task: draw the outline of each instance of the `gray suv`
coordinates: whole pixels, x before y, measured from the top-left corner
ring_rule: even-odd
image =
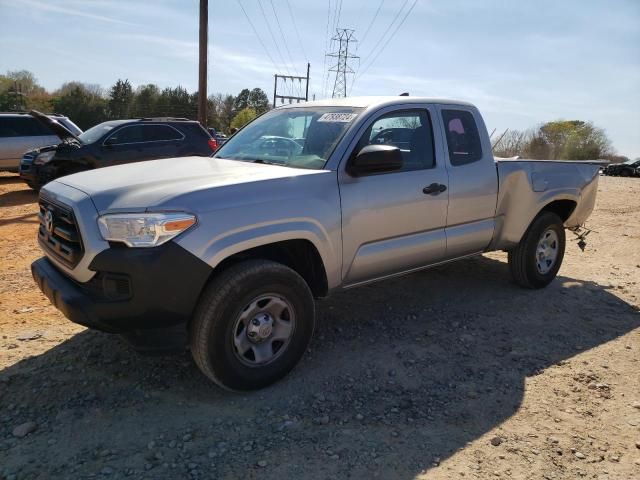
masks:
[[[17,172],[23,155],[27,151],[46,146],[58,144],[61,140],[52,130],[27,113],[0,113],[0,171],[6,171]],[[57,114],[47,115],[62,124],[76,136],[83,132],[67,117]]]

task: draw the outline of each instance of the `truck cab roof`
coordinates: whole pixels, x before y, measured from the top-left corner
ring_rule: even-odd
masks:
[[[364,108],[377,107],[382,107],[390,105],[405,104],[409,103],[414,104],[418,103],[431,104],[439,104],[456,105],[476,108],[473,104],[463,101],[433,97],[390,96],[363,96],[359,97],[332,98],[297,104],[285,104],[277,108],[300,108],[318,106],[338,106]]]

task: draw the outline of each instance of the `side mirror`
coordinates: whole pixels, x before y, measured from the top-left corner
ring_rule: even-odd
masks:
[[[374,144],[366,146],[360,150],[355,158],[351,160],[346,171],[353,176],[363,176],[372,174],[390,172],[402,169],[403,163],[402,154],[399,148],[389,145],[378,145]]]

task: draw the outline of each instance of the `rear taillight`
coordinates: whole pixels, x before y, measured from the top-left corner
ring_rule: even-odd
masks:
[[[216,150],[218,149],[218,143],[216,139],[212,138],[208,140],[208,143],[211,149],[215,151]]]

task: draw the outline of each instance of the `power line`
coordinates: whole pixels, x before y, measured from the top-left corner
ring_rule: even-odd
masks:
[[[339,24],[341,15],[342,5],[342,0],[339,0],[338,6],[339,5],[337,12],[337,17],[335,18],[334,29],[335,29],[339,28]]]
[[[377,52],[373,59],[370,61],[358,75],[358,79],[372,66],[394,36],[406,20],[413,9],[417,3],[417,0],[415,0],[411,6],[407,11],[402,19],[397,25],[395,29],[382,46]],[[393,25],[393,21],[390,26]],[[380,38],[384,38],[384,36]]]
[[[244,8],[240,1],[241,0],[236,0],[238,4],[242,10],[246,18],[258,40],[264,50],[265,53],[273,65],[276,71],[279,71],[276,62],[274,61],[267,48],[250,18]]]
[[[407,4],[408,4],[409,0],[405,0],[404,2],[394,17],[391,23],[387,27],[374,46],[371,50],[368,55],[364,55],[365,59],[368,57],[376,51],[378,47],[382,42],[387,34],[391,29],[394,24],[397,20]]]
[[[291,6],[289,0],[286,0],[286,2],[290,16],[291,17],[294,28],[299,44],[300,47],[307,63],[309,63],[308,57],[305,50],[304,45],[301,38],[295,17],[293,14]]]
[[[276,22],[278,28],[284,44],[284,46],[288,55],[289,60],[291,64],[294,74],[298,75],[297,70],[290,51],[288,45],[288,43],[286,39],[282,28],[274,5],[273,0],[269,0],[273,11]]]
[[[261,0],[258,0],[258,4],[261,11],[266,25],[270,35],[273,41],[278,55],[285,69],[289,75],[292,75],[290,71],[279,47],[272,30],[269,22],[268,22],[266,14],[262,4]]]
[[[363,44],[370,30],[378,16],[379,13],[384,3],[384,0],[381,0],[381,1],[373,17],[373,18],[369,24],[360,42],[360,47]]]
[[[330,39],[329,34],[329,28],[331,8],[331,0],[328,0],[327,17],[325,39],[325,49],[323,57],[323,75],[324,79],[322,87],[322,96],[325,97],[326,95],[326,90],[328,81],[329,71],[328,73],[326,62]]]

